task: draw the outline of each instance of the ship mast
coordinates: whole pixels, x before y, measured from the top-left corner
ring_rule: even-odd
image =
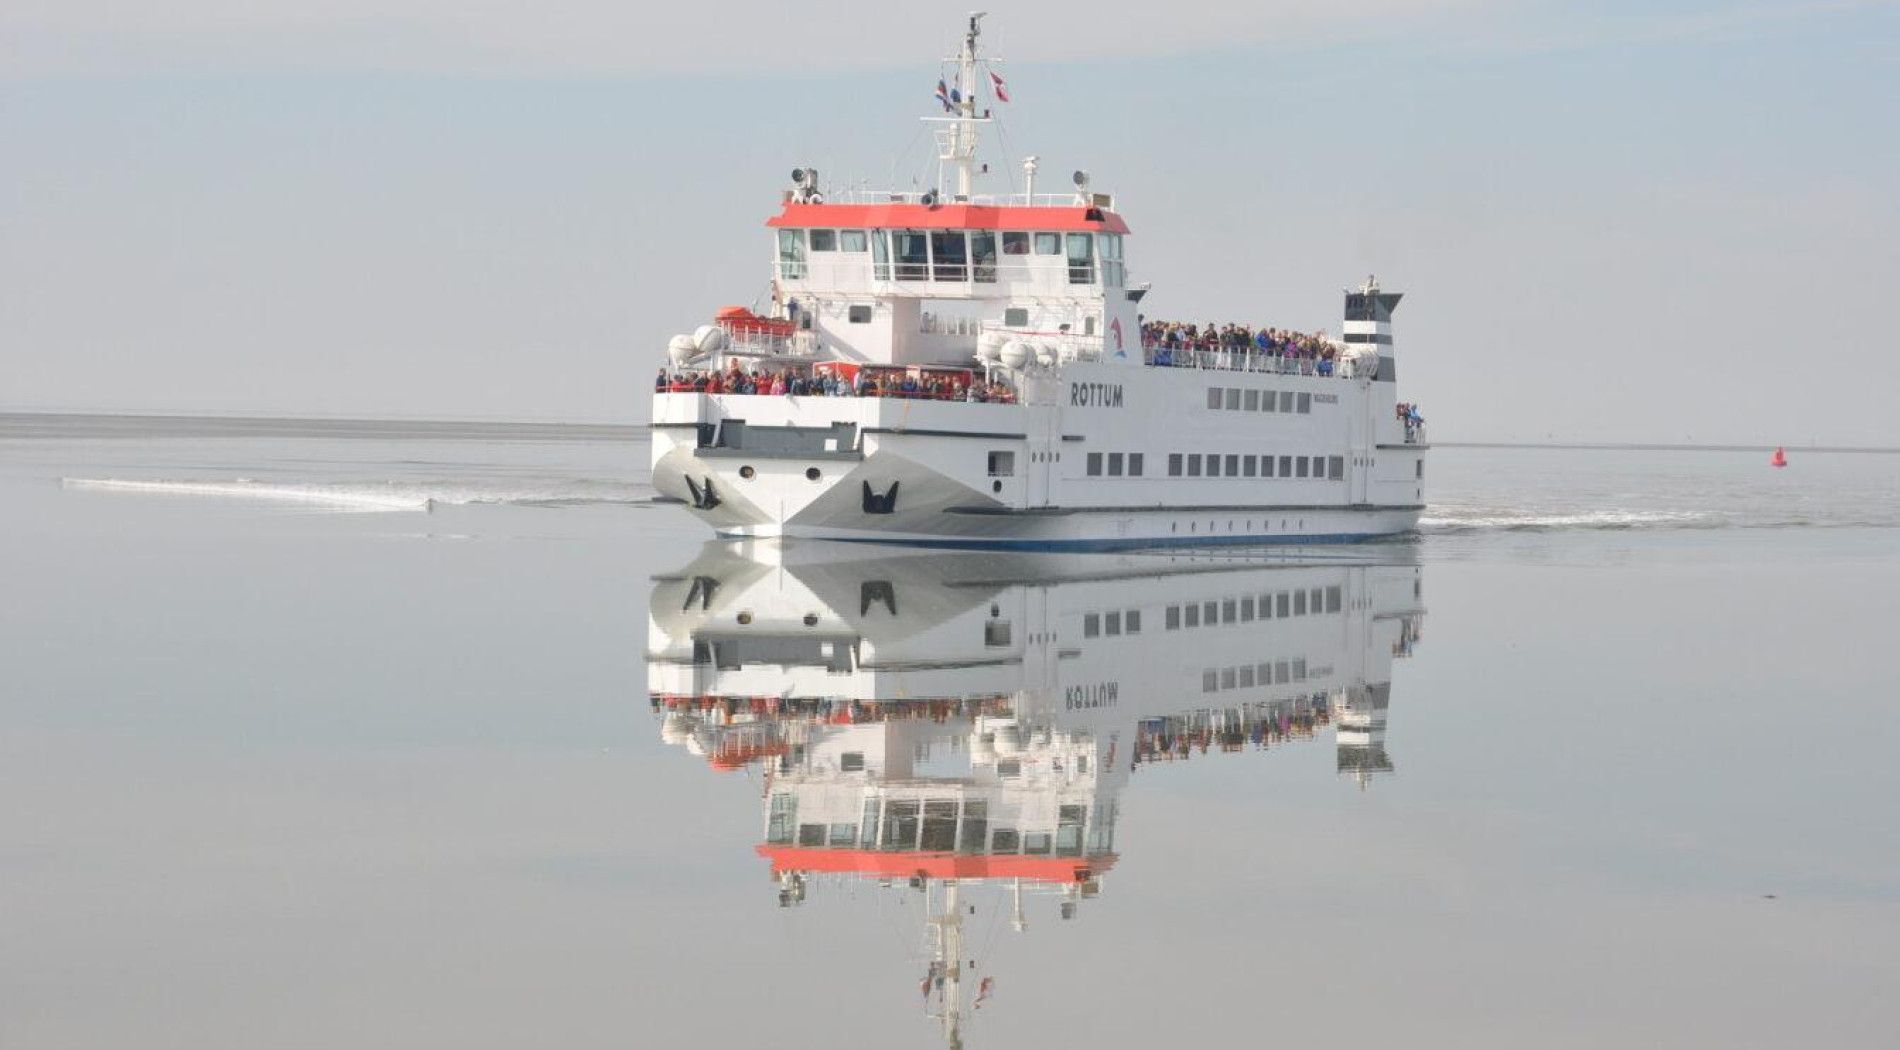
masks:
[[[977,40],[980,34],[980,20],[987,12],[973,12],[969,17],[965,38],[957,57],[956,96],[950,107],[954,116],[928,119],[949,125],[938,131],[940,175],[944,164],[952,166],[956,175],[955,197],[966,201],[972,192],[978,136],[978,124],[989,121],[987,114],[979,116],[977,105]]]

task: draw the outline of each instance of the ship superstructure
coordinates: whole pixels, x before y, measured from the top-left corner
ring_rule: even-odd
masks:
[[[1060,193],[1038,192],[1038,158],[1020,163],[1020,192],[980,193],[979,184],[1004,178],[976,159],[995,85],[978,53],[979,16],[972,16],[932,126],[939,142],[937,187],[920,191],[829,193],[816,170],[798,167],[769,226],[774,253],[770,302],[725,308],[694,332],[674,338],[654,386],[652,484],[687,505],[723,536],[828,538],[958,546],[1051,549],[1355,540],[1408,532],[1422,507],[1426,435],[1416,408],[1399,402],[1391,319],[1401,297],[1370,280],[1346,294],[1340,338],[1305,342],[1181,340],[1158,330],[1140,311],[1150,285],[1133,283],[1128,266],[1131,232],[1114,199],[1077,170]]]
[[[1364,562],[1251,561],[1210,555],[900,554],[872,557],[830,544],[712,544],[689,566],[658,581],[652,594],[647,658],[650,695],[665,738],[725,772],[747,767],[764,774],[760,855],[770,866],[781,905],[794,906],[825,884],[868,880],[926,898],[928,921],[920,952],[924,1001],[952,1044],[993,977],[963,944],[961,928],[974,907],[1001,909],[1017,930],[1050,898],[1064,920],[1101,891],[1116,864],[1122,793],[1141,770],[1221,753],[1273,748],[1335,730],[1338,772],[1363,786],[1394,768],[1384,749],[1393,660],[1411,652],[1422,622],[1419,569],[1404,548],[1369,548]]]

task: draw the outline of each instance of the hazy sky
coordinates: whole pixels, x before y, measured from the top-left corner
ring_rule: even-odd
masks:
[[[828,179],[908,184],[925,173],[917,127],[962,13],[958,7],[865,20],[863,4],[562,5],[351,0],[278,11],[239,1],[11,0],[0,16],[0,407],[280,412],[639,421],[666,337],[762,293],[769,275],[765,220],[791,166],[814,163]],[[1154,282],[1148,313],[1338,330],[1338,290],[1372,272],[1409,295],[1396,320],[1405,397],[1423,402],[1437,438],[1900,443],[1900,372],[1886,307],[1900,281],[1900,5],[1892,2],[1515,2],[1511,0],[1297,0],[1268,7],[1184,0],[1160,6],[993,5],[986,42],[1009,62],[1003,141],[985,143],[1000,168],[1034,151],[1052,174],[1087,167],[1129,218],[1131,277]]]

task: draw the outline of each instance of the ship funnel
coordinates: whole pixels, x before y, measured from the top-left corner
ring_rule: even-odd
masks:
[[[1351,356],[1370,362],[1376,354],[1377,366],[1373,374],[1376,381],[1396,381],[1396,363],[1394,358],[1391,318],[1402,297],[1402,293],[1381,291],[1375,276],[1369,277],[1359,290],[1346,292],[1342,329],[1344,340],[1350,350],[1359,351]]]

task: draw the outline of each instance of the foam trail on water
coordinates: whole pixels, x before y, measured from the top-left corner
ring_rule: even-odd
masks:
[[[264,500],[370,511],[429,511],[432,501],[428,496],[411,492],[387,491],[358,487],[277,484],[244,480],[213,482],[119,479],[110,478],[62,478],[62,486],[70,490],[221,497]]]

